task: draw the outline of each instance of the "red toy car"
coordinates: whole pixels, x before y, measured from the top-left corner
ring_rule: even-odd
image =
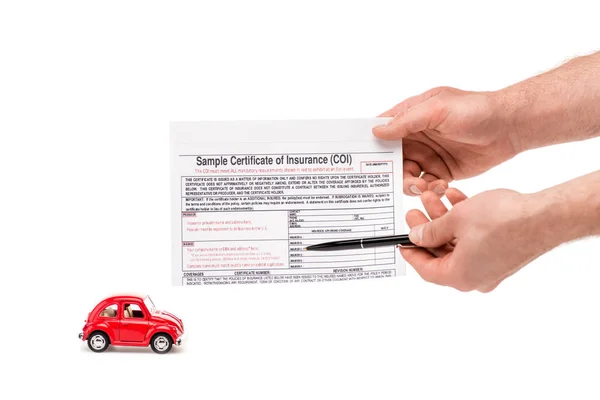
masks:
[[[181,345],[184,334],[183,320],[170,313],[157,310],[149,296],[128,294],[109,297],[99,303],[89,314],[82,331],[79,335],[80,339],[88,342],[88,347],[95,352],[104,352],[110,345],[123,346],[150,346],[154,352],[163,354],[169,352],[174,344]]]

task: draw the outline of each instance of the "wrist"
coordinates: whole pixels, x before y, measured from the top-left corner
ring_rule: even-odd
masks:
[[[498,130],[513,147],[515,155],[527,150],[523,134],[524,128],[521,113],[522,106],[518,104],[522,102],[510,87],[491,92],[491,96],[494,104],[494,113],[497,117]]]
[[[510,141],[518,153],[553,144],[554,139],[557,135],[556,130],[562,118],[560,100],[554,95],[546,96],[544,92],[535,81],[527,80],[495,92],[504,128],[504,134]]]
[[[541,242],[546,251],[563,243],[589,236],[600,235],[600,194],[597,189],[600,185],[600,173],[597,172],[536,193],[526,195],[527,213],[530,217],[534,231],[542,237]]]
[[[559,202],[558,209],[554,198],[544,191],[535,193],[523,195],[524,200],[522,220],[520,225],[520,229],[524,230],[527,238],[526,245],[534,248],[534,252],[538,256],[551,250],[559,245],[564,241],[565,232],[561,228],[557,229],[556,227],[561,227],[561,220],[566,217]]]

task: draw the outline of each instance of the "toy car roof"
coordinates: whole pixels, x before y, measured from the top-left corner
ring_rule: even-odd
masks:
[[[125,293],[116,293],[109,296],[108,296],[102,300],[103,302],[109,300],[113,301],[127,299],[133,299],[141,301],[143,301],[147,294],[143,293],[127,292],[123,292]]]

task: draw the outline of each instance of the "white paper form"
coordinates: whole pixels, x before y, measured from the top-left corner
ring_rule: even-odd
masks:
[[[353,119],[347,120],[267,121],[237,122],[171,122],[172,216],[172,281],[174,285],[215,285],[339,281],[405,275],[405,263],[394,246],[355,250],[321,251],[304,251],[305,246],[329,241],[399,234],[403,233],[402,184],[402,162],[401,143],[377,140],[371,133],[372,127],[388,119]]]

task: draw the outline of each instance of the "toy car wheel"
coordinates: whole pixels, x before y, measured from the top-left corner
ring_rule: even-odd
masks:
[[[102,352],[106,350],[109,345],[109,340],[106,334],[102,332],[94,332],[89,336],[87,341],[88,343],[88,347],[94,352]]]
[[[172,347],[172,340],[168,334],[160,333],[155,335],[152,339],[150,343],[152,350],[157,353],[162,354],[166,353],[170,351]]]

